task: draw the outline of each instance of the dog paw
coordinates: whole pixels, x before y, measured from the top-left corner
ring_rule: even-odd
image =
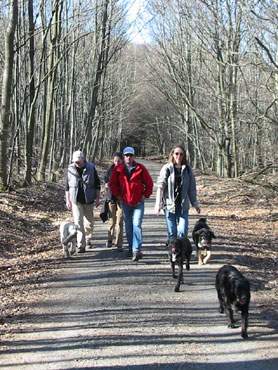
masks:
[[[179,292],[180,287],[179,289],[179,287],[175,287],[174,291],[177,292]]]
[[[174,274],[171,276],[175,279],[177,279],[177,275],[175,274]]]
[[[221,306],[219,309],[219,313],[223,314],[224,312],[224,310]]]

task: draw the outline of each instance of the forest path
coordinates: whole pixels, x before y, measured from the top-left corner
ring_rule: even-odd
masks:
[[[211,370],[224,369],[273,370],[278,368],[277,333],[257,313],[255,302],[251,300],[250,315],[249,340],[243,341],[240,336],[240,329],[228,329],[226,318],[218,313],[218,305],[214,285],[215,275],[218,268],[228,261],[220,244],[215,248],[211,263],[199,269],[194,256],[190,271],[185,273],[185,284],[181,286],[181,292],[175,294],[174,287],[175,283],[171,277],[165,249],[166,231],[163,216],[156,217],[153,213],[154,195],[147,201],[143,226],[144,242],[144,258],[136,264],[122,252],[104,247],[107,225],[97,220],[95,228],[95,246],[83,255],[77,255],[73,259],[64,261],[55,277],[45,282],[40,291],[41,301],[29,307],[29,312],[20,317],[20,329],[2,343],[5,349],[0,351],[0,369],[34,369],[38,370],[99,368],[106,369],[192,369]],[[143,160],[155,180],[161,165]],[[190,219],[190,230],[198,217],[193,210]]]

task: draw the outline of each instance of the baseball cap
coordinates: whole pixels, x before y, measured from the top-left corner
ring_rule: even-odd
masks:
[[[134,155],[135,153],[135,151],[133,147],[125,147],[123,150],[123,155],[129,154]]]
[[[78,150],[74,152],[73,153],[72,158],[72,162],[77,162],[81,160],[84,160],[85,158],[85,157],[82,151]]]

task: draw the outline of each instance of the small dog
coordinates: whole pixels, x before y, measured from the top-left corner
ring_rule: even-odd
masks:
[[[183,282],[183,265],[186,260],[186,269],[190,271],[190,262],[192,251],[192,247],[190,242],[188,238],[184,238],[182,239],[176,238],[178,239],[170,240],[168,244],[169,252],[169,259],[171,264],[172,274],[173,278],[177,278],[176,274],[175,273],[175,264],[177,264],[179,269],[178,276],[178,280],[174,290],[177,292],[179,291],[181,283]]]
[[[197,249],[198,264],[199,266],[205,264],[210,260],[211,256],[211,244],[212,238],[216,238],[214,234],[207,224],[206,218],[200,218],[196,223],[193,230],[192,235],[192,237]]]
[[[60,238],[63,249],[63,251],[64,257],[68,258],[72,255],[76,253],[77,237],[77,226],[73,223],[66,221],[61,223],[60,228]]]
[[[228,327],[232,328],[236,328],[235,321],[233,315],[233,311],[241,311],[241,335],[243,339],[248,338],[247,330],[248,324],[248,316],[250,297],[250,287],[249,282],[234,266],[230,265],[224,265],[218,270],[216,277],[215,286],[217,291],[219,303],[220,305],[219,310],[220,314],[225,312],[228,318]]]

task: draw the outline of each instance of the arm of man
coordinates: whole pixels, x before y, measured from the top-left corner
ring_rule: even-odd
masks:
[[[143,194],[145,198],[149,198],[152,193],[153,189],[153,181],[147,169],[143,166],[142,165],[143,169],[143,179],[145,187],[144,194]]]
[[[72,208],[72,203],[70,197],[69,189],[68,176],[68,171],[66,171],[65,176],[65,192],[66,206],[68,210],[71,210]]]
[[[100,204],[100,194],[101,184],[99,176],[97,171],[95,167],[95,174],[94,172],[95,180],[96,194],[95,205],[97,208]]]

